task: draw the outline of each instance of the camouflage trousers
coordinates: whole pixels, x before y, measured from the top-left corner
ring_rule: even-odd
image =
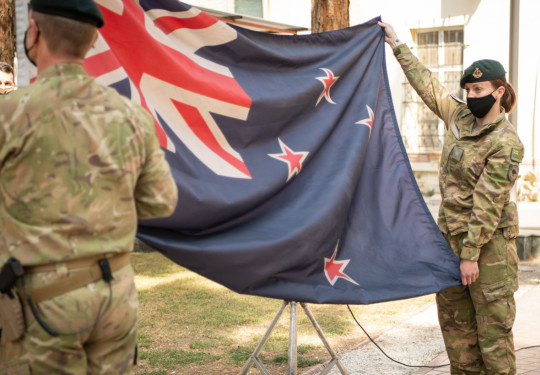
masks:
[[[518,260],[515,242],[515,233],[509,230],[498,229],[490,241],[481,250],[479,261],[479,278],[472,285],[453,287],[438,293],[436,297],[439,321],[451,367],[451,374],[467,375],[472,374],[492,375],[507,374],[516,374],[516,365],[512,330],[516,312],[516,307],[513,294],[517,288],[517,274]],[[463,240],[467,233],[445,237],[458,257]]]
[[[27,330],[23,338],[19,341],[0,345],[0,375],[12,374],[132,374],[136,348],[136,323],[138,307],[137,293],[134,282],[134,274],[131,265],[127,265],[114,273],[110,288],[104,279],[51,299],[39,303],[37,307],[42,320],[52,329],[61,333],[84,331],[74,335],[62,335],[54,337],[45,331],[34,318],[27,305],[24,312]],[[54,272],[35,273],[25,276],[27,288],[33,288],[51,283],[70,272],[65,269]],[[92,327],[101,313],[103,317]],[[91,325],[89,330],[83,330]]]

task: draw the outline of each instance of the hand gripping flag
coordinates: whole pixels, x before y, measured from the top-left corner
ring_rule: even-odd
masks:
[[[428,294],[459,284],[459,262],[438,230],[418,190],[398,130],[385,70],[384,35],[376,20],[343,30],[304,36],[269,35],[230,26],[194,8],[174,0],[98,0],[106,22],[98,41],[84,63],[90,74],[147,108],[154,118],[157,133],[179,187],[179,204],[170,218],[139,222],[138,237],[173,261],[238,292],[288,300],[318,303],[365,304]]]

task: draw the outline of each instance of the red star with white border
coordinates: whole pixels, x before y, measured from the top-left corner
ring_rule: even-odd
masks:
[[[316,107],[322,99],[324,97],[328,102],[332,104],[337,104],[331,99],[330,94],[330,89],[335,82],[336,82],[339,77],[340,76],[334,76],[333,72],[329,69],[325,68],[319,68],[322,70],[326,73],[326,77],[316,77],[316,79],[321,81],[324,87],[324,88],[318,99],[316,103]]]
[[[365,119],[359,121],[354,124],[361,124],[366,125],[370,128],[370,132],[371,131],[373,124],[374,118],[374,114],[372,109],[367,105],[366,104],[366,109],[367,107],[369,117]]]
[[[302,168],[302,164],[309,153],[310,152],[304,151],[300,151],[296,152],[291,149],[279,138],[278,139],[282,152],[281,154],[268,154],[269,156],[288,164],[289,170],[288,174],[287,183],[295,174],[299,174]]]
[[[332,286],[336,283],[337,279],[342,278],[356,285],[360,285],[346,274],[345,275],[344,270],[350,261],[350,259],[338,261],[339,260],[335,260],[337,254],[339,243],[336,246],[333,254],[331,258],[332,259],[324,258],[325,263],[324,268],[324,272],[327,279]]]

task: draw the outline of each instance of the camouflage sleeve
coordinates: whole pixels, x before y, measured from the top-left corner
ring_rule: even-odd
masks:
[[[409,82],[424,102],[438,117],[444,121],[446,128],[449,126],[455,111],[460,103],[453,99],[446,89],[432,73],[429,69],[427,69],[416,57],[404,43],[394,48],[393,52],[401,66]]]
[[[507,143],[494,152],[488,159],[485,168],[476,185],[473,195],[473,206],[468,226],[468,235],[464,240],[460,258],[475,261],[479,259],[481,249],[492,237],[499,224],[505,202],[513,186],[518,174],[518,167],[523,154],[523,147],[520,143],[512,145]]]
[[[2,150],[4,149],[5,137],[5,132],[2,126],[0,126],[0,150]],[[4,156],[3,153],[0,152],[0,166],[3,162],[3,160]]]
[[[6,133],[9,133],[9,131],[6,127],[5,124],[11,120],[11,114],[13,110],[12,106],[10,101],[6,100],[5,95],[0,95],[0,109],[1,107],[0,114],[0,165],[2,165],[5,157],[8,153],[8,151],[5,146],[6,146]]]
[[[141,173],[136,183],[135,194],[138,218],[141,219],[148,219],[168,216],[172,214],[176,206],[177,200],[177,186],[171,174],[169,165],[165,158],[164,153],[161,149],[155,132],[153,120],[147,112],[141,108],[141,115],[142,119],[141,124],[144,132],[145,152],[145,158]]]

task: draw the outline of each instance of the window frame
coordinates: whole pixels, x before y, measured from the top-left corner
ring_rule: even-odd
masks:
[[[414,29],[410,30],[416,45],[411,48],[423,63],[422,57],[427,57],[429,61],[425,64],[430,70],[448,90],[452,94],[463,100],[463,91],[459,86],[459,80],[463,71],[463,57],[465,46],[464,41],[465,33],[464,26],[459,26]],[[404,93],[402,103],[402,109],[401,124],[403,141],[408,152],[415,154],[422,154],[440,150],[443,142],[445,129],[443,121],[437,118],[425,105],[405,78],[403,83]],[[457,41],[445,42],[445,33],[457,31],[460,36],[461,42]],[[458,61],[454,58],[453,64],[448,64],[448,52],[459,50]],[[422,40],[422,35],[432,34],[437,32],[437,43],[421,43],[433,41],[433,37]],[[424,45],[436,51],[420,53]]]

